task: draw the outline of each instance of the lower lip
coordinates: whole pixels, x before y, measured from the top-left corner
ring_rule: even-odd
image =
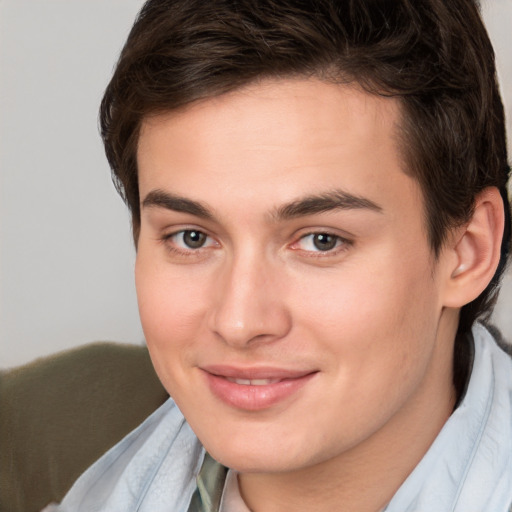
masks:
[[[205,373],[209,387],[213,394],[225,403],[233,407],[249,411],[257,411],[269,408],[283,401],[297,393],[301,388],[313,378],[316,373],[312,373],[296,378],[284,379],[278,382],[266,385],[244,385],[229,381],[225,378],[206,372]]]

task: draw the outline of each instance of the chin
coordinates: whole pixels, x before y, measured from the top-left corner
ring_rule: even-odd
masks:
[[[207,450],[213,458],[225,466],[241,473],[275,473],[291,471],[298,468],[296,462],[295,464],[281,452],[268,453],[260,450],[247,450],[244,452],[234,452],[230,450],[223,449],[215,450]]]
[[[292,471],[308,466],[307,455],[304,450],[304,442],[292,442],[284,436],[273,435],[268,431],[257,437],[252,433],[227,436],[223,439],[207,440],[203,443],[206,450],[213,458],[225,466],[242,473],[267,473]]]

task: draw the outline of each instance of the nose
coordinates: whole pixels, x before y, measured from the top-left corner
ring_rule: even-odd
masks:
[[[291,328],[291,316],[286,307],[283,290],[281,283],[282,273],[260,257],[253,255],[234,259],[230,264],[226,264],[218,276],[215,299],[209,319],[209,328],[228,345],[238,348],[245,348],[256,344],[272,342],[285,336]]]

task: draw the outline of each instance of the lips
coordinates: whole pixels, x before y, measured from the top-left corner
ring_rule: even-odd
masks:
[[[249,369],[230,366],[209,366],[201,368],[207,381],[210,391],[220,400],[231,407],[248,411],[258,411],[270,408],[292,398],[299,393],[304,386],[316,375],[316,371],[291,370],[275,368],[255,368]]]

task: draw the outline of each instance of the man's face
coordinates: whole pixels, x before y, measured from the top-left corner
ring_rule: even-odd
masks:
[[[422,197],[418,184],[404,173],[395,132],[400,113],[397,101],[370,95],[354,87],[327,84],[316,80],[267,81],[190,106],[182,111],[148,118],[141,129],[138,158],[142,215],[136,267],[136,282],[143,329],[158,375],[209,452],[226,465],[245,471],[292,471],[393,442],[395,436],[415,436],[451,391],[451,343],[453,325],[444,320],[443,296],[444,255],[434,262],[426,236]]]

